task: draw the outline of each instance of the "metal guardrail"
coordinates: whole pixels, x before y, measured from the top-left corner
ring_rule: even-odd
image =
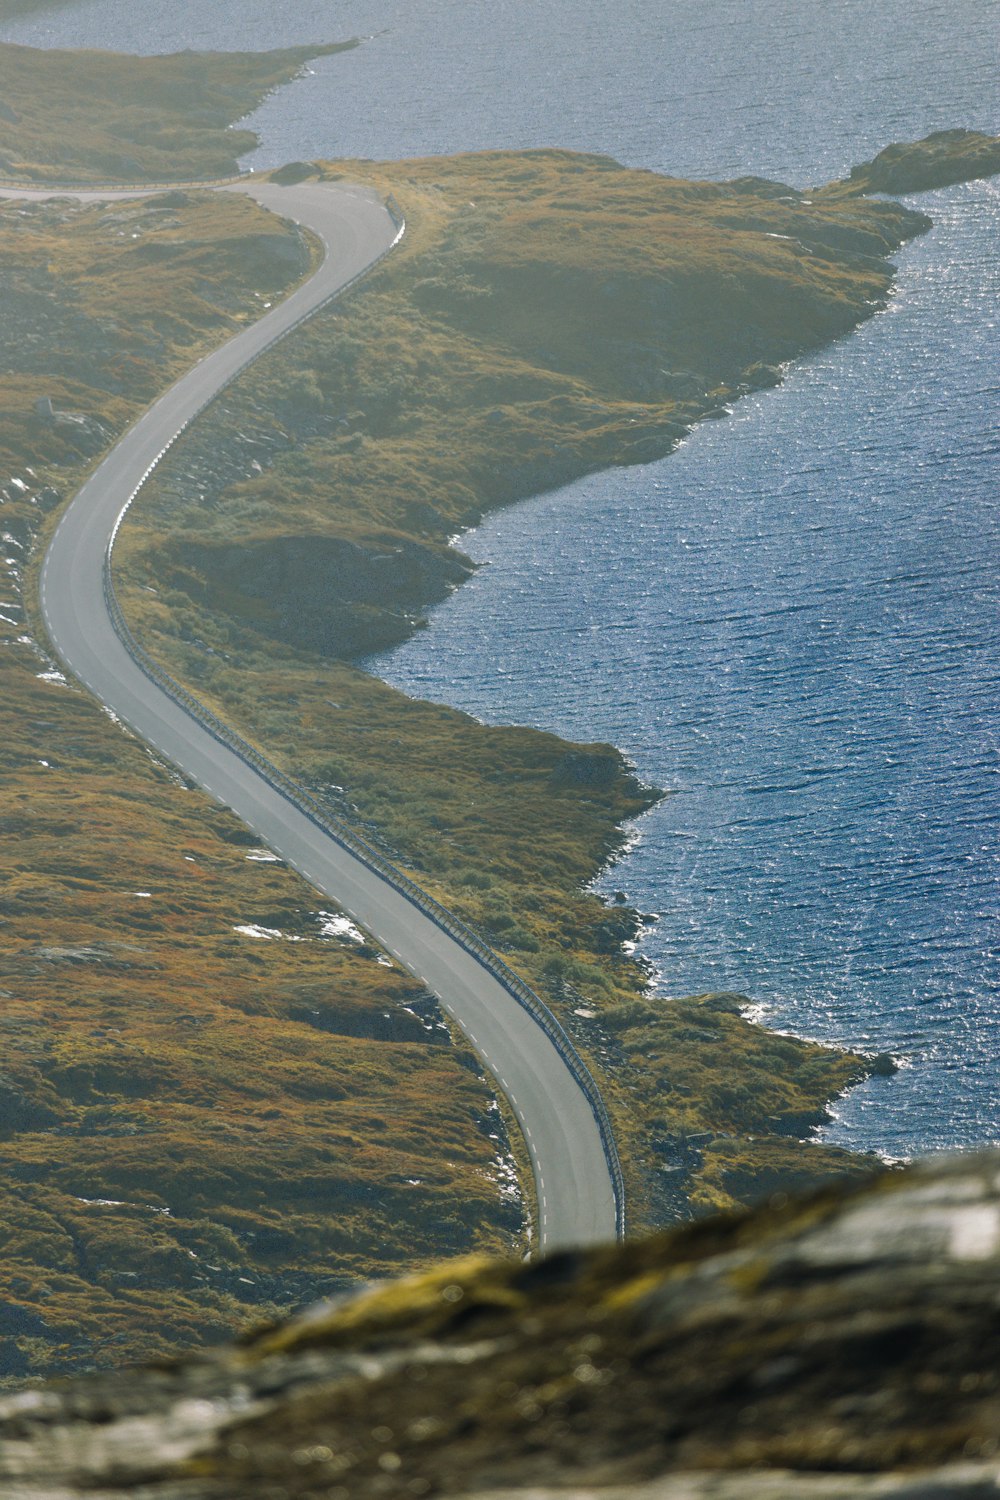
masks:
[[[226,746],[325,833],[393,887],[480,962],[544,1030],[560,1054],[584,1094],[595,1117],[614,1190],[617,1238],[625,1236],[625,1195],[623,1174],[610,1118],[595,1080],[559,1020],[542,999],[470,928],[340,820],[326,811],[312,796],[201,703],[157,663],[134,638],[118,600],[113,581],[113,550],[122,522],[145,483],[170,448],[206,408],[253,363],[319,310],[370,272],[371,265],[265,344],[181,426],[147,469],[118,515],[104,556],[103,593],[114,630],[138,668],[219,742]],[[405,234],[405,219],[391,196],[385,206],[398,230],[393,242],[372,265],[380,263]]]

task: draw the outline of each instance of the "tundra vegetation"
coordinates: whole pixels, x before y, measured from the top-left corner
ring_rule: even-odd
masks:
[[[803,1141],[832,1096],[866,1074],[866,1060],[768,1032],[743,1018],[744,997],[715,994],[665,1001],[650,994],[650,974],[631,954],[643,916],[590,894],[586,886],[621,847],[624,827],[660,794],[640,784],[613,746],[572,744],[526,728],[486,726],[444,706],[412,701],[366,673],[357,662],[420,627],[426,607],[460,583],[472,565],[448,540],[484,512],[597,467],[664,455],[698,419],[718,414],[744,391],[779,380],[781,364],[850,328],[884,302],[892,274],[886,255],[928,222],[900,205],[866,200],[838,185],[809,195],[755,180],[723,185],[672,181],[597,158],[543,150],[382,165],[297,166],[278,176],[357,177],[396,197],[408,220],[404,243],[360,288],[253,367],[173,450],[135,506],[117,552],[118,586],[136,635],[188,686],[484,936],[551,1003],[601,1083],[625,1160],[633,1229],[832,1173],[866,1170],[865,1160]]]
[[[257,136],[250,130],[231,127],[251,112],[270,91],[293,78],[309,59],[355,46],[355,42],[252,53],[182,53],[141,57],[94,51],[61,51],[0,44],[0,179],[41,183],[173,182],[227,177],[237,171],[237,159],[257,146]]]
[[[520,1241],[522,1211],[500,1114],[470,1052],[454,1045],[429,995],[319,901],[293,872],[260,856],[243,826],[153,758],[57,670],[34,616],[37,562],[60,507],[102,452],[165,384],[295,282],[311,263],[301,236],[244,197],[173,192],[150,199],[99,205],[7,203],[0,208],[0,352],[0,535],[0,696],[4,723],[0,859],[0,1378],[146,1358],[225,1336],[268,1312],[467,1247],[509,1248]]]
[[[396,193],[410,225],[403,247],[355,294],[257,365],[180,445],[123,533],[119,580],[135,630],[196,691],[481,931],[557,1008],[606,1091],[627,1166],[633,1229],[868,1164],[802,1141],[831,1096],[865,1074],[867,1061],[750,1026],[737,996],[656,999],[645,968],[627,953],[643,918],[585,890],[653,798],[611,746],[580,746],[403,698],[356,666],[365,653],[402,638],[470,567],[448,539],[486,510],[599,466],[653,458],[746,389],[779,380],[781,363],[848,329],[883,303],[892,273],[885,255],[927,221],[839,186],[808,196],[767,183],[686,184],[546,151],[408,164],[296,168],[291,175],[350,176]],[[4,1309],[0,1346],[6,1376],[125,1361],[216,1338],[268,1310],[441,1254],[523,1245],[521,1213],[501,1117],[470,1053],[444,1030],[431,999],[372,945],[317,911],[315,895],[281,864],[259,858],[236,823],[127,736],[55,669],[33,611],[38,559],[63,499],[158,390],[308,270],[311,248],[294,232],[240,197],[174,191],[141,203],[8,205],[0,213],[3,596],[0,662],[5,713],[0,1118]],[[122,83],[33,147],[0,145],[40,179],[110,172],[103,133],[140,88],[135,59],[100,60]],[[233,118],[280,65],[184,62],[211,95],[222,78]],[[95,60],[21,53],[16,64],[66,99]],[[222,170],[217,141],[202,153],[171,150],[172,176]],[[133,175],[166,176],[158,146]],[[169,99],[153,111],[166,130]]]

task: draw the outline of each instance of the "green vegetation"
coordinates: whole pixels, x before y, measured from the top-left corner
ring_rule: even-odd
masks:
[[[58,673],[32,636],[34,573],[61,497],[73,492],[101,451],[163,386],[289,286],[310,264],[301,237],[240,195],[172,194],[83,208],[66,202],[0,205],[0,261],[6,276],[0,319],[0,564],[0,710],[4,723],[0,859],[0,1378],[135,1360],[218,1339],[282,1306],[476,1245],[503,1250],[518,1242],[521,1216],[500,1116],[470,1052],[454,1045],[427,993],[368,942],[324,922],[315,893],[281,864],[259,860],[244,828],[158,762]],[[34,402],[50,396],[56,417],[36,416]]]
[[[769,1033],[742,1018],[740,997],[710,996],[675,1002],[647,999],[648,973],[626,953],[642,919],[624,905],[608,907],[584,887],[621,846],[623,821],[642,813],[658,793],[638,784],[612,746],[576,746],[525,728],[483,726],[462,713],[402,697],[345,660],[404,637],[471,566],[448,539],[486,510],[606,464],[637,461],[668,452],[689,426],[747,390],[780,379],[780,364],[850,328],[884,302],[892,272],[885,256],[929,221],[895,204],[862,200],[838,186],[809,195],[754,180],[727,185],[676,182],[563,152],[528,152],[344,169],[396,194],[410,227],[402,246],[358,291],[257,364],[176,447],[133,511],[120,543],[118,581],[137,635],[201,696],[478,930],[551,1001],[601,1081],[627,1167],[633,1230],[711,1206],[742,1202],[777,1184],[867,1168],[865,1160],[800,1142],[831,1097],[867,1072],[865,1060]]]
[[[252,112],[269,91],[293,78],[310,58],[355,46],[355,42],[253,53],[194,53],[141,57],[86,51],[64,52],[0,44],[0,178],[22,182],[170,182],[225,177],[237,172],[237,158],[257,146],[255,133],[229,127]]]
[[[274,1309],[480,1243],[505,1248],[519,1228],[519,1204],[500,1195],[504,1131],[469,1053],[454,1049],[426,992],[368,943],[325,933],[313,891],[282,865],[259,861],[242,826],[149,757],[76,690],[37,676],[46,667],[29,644],[7,641],[2,647],[0,691],[5,722],[0,984],[3,1063],[0,1078],[0,1285],[6,1310],[0,1334],[0,1370],[9,1374],[142,1358],[218,1338]]]

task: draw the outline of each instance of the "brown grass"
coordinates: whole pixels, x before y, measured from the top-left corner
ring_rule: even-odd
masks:
[[[780,378],[776,366],[854,325],[884,299],[892,274],[884,255],[927,222],[896,205],[868,202],[834,188],[808,197],[768,184],[690,184],[625,170],[604,159],[533,151],[325,171],[354,171],[403,203],[410,229],[401,249],[354,295],[256,366],[171,454],[124,531],[118,571],[134,626],[174,672],[487,937],[555,1006],[600,1078],[627,1162],[633,1227],[753,1197],[763,1185],[867,1168],[863,1159],[799,1143],[831,1097],[865,1074],[864,1060],[768,1033],[742,1019],[738,997],[646,1003],[647,974],[622,951],[639,917],[585,893],[584,886],[620,846],[623,821],[640,813],[656,793],[637,784],[612,746],[576,746],[524,728],[488,728],[451,709],[410,701],[342,660],[405,637],[469,567],[447,539],[486,510],[591,469],[666,453],[690,424],[755,385]]]
[[[137,57],[94,51],[65,52],[0,44],[0,179],[40,182],[170,182],[213,179],[237,172],[237,158],[257,146],[254,132],[229,128],[252,111],[270,90],[292,79],[311,57],[340,51],[345,44],[284,49],[266,53],[181,53],[163,56]]]
[[[4,572],[0,585],[0,829],[0,1173],[3,1321],[0,1331],[0,1378],[140,1359],[221,1338],[284,1307],[383,1273],[481,1245],[506,1250],[518,1237],[521,1204],[500,1186],[504,1128],[471,1055],[453,1043],[428,995],[372,945],[323,935],[316,894],[283,865],[249,860],[253,842],[236,821],[181,781],[59,675],[31,637],[35,568],[60,495],[72,493],[103,445],[167,382],[283,290],[309,265],[308,246],[247,199],[172,194],[164,199],[83,209],[66,204],[0,207],[0,258],[8,286],[0,315],[4,416],[0,458],[0,526]],[[102,424],[89,444],[33,417],[33,401],[43,395]],[[253,924],[282,934],[270,940],[236,932]]]

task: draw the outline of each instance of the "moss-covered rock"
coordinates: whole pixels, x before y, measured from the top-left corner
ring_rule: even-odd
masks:
[[[139,1484],[151,1500],[341,1500],[356,1497],[573,1495],[598,1500],[793,1500],[994,1495],[1000,1411],[1000,1154],[931,1162],[855,1190],[775,1202],[752,1215],[734,1215],[606,1251],[560,1255],[528,1265],[469,1259],[309,1312],[236,1348],[187,1364],[42,1388],[0,1399],[0,1474],[20,1497],[96,1493],[109,1500]]]

